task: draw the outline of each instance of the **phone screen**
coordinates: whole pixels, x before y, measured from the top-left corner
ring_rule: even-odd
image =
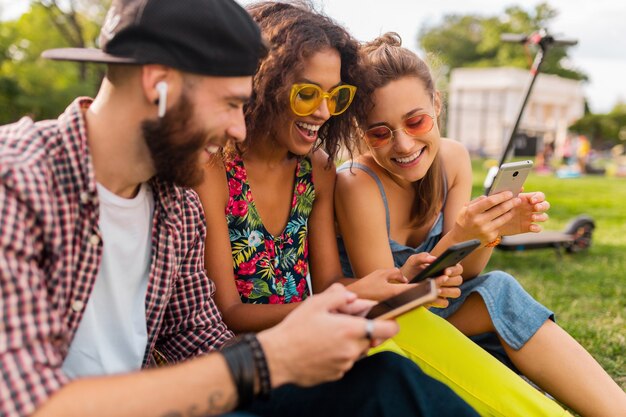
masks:
[[[458,263],[480,245],[480,241],[476,239],[465,241],[451,246],[432,263],[411,280],[410,283],[415,283],[423,280],[441,275],[445,269]]]
[[[430,279],[420,283],[415,287],[401,293],[377,304],[370,310],[366,317],[370,319],[386,319],[395,317],[403,313],[419,306],[435,300],[437,297],[437,289],[434,281]]]

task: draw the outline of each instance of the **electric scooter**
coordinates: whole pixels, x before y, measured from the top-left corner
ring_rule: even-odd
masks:
[[[580,215],[570,221],[562,231],[545,231],[538,233],[527,233],[511,236],[505,236],[496,248],[507,251],[518,251],[530,249],[554,248],[559,256],[563,248],[569,253],[576,253],[587,249],[591,246],[593,232],[595,228],[595,223],[592,218],[586,215]],[[501,35],[501,40],[505,42],[512,42],[527,45],[537,45],[539,48],[530,70],[530,76],[524,97],[520,106],[515,123],[510,133],[508,141],[497,166],[490,168],[484,182],[485,195],[487,195],[500,166],[505,162],[513,146],[518,128],[530,95],[538,75],[545,56],[551,46],[572,46],[577,44],[577,40],[565,39],[557,39],[548,33],[544,28],[530,35],[508,34]]]

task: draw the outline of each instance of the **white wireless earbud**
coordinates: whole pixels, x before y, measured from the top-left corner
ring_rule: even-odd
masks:
[[[166,112],[167,102],[167,95],[168,85],[166,81],[161,81],[156,84],[156,87],[155,87],[159,94],[158,103],[158,117],[163,118]]]

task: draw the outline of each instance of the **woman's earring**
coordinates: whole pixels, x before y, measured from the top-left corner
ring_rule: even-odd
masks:
[[[164,81],[157,82],[156,89],[159,93],[159,97],[157,102],[158,106],[158,117],[163,118],[166,112],[167,102],[167,96],[168,84]]]

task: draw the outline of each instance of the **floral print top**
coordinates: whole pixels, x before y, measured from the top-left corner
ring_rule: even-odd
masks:
[[[226,210],[234,269],[234,277],[238,291],[243,302],[259,304],[281,304],[301,301],[310,295],[310,280],[308,258],[308,220],[315,196],[312,175],[312,166],[309,158],[303,158],[298,162],[295,173],[294,188],[290,214],[287,225],[279,236],[274,236],[266,230],[256,208],[247,178],[247,173],[242,158],[238,156],[225,164],[229,191],[229,200]]]

